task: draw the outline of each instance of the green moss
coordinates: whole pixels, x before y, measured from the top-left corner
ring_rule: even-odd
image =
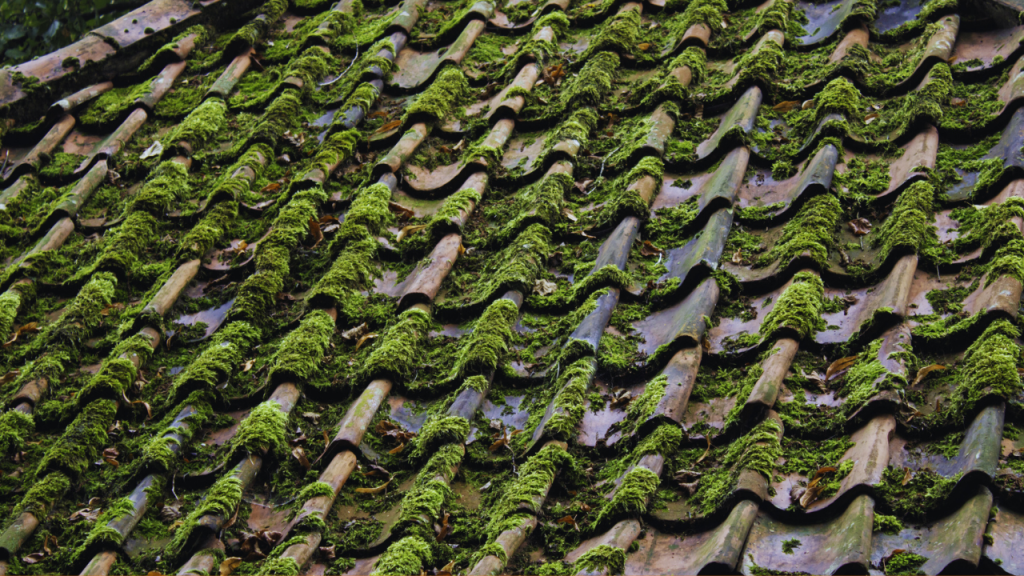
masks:
[[[569,34],[569,20],[562,11],[552,11],[538,19],[533,25],[530,40],[520,46],[513,58],[507,58],[501,53],[498,61],[505,60],[505,64],[495,76],[496,77],[509,79],[521,69],[525,60],[532,59],[542,65],[561,51],[557,43]],[[544,27],[550,27],[554,33],[552,41],[534,39]],[[528,5],[530,3],[520,3],[515,7]]]
[[[216,515],[226,519],[231,517],[242,500],[242,482],[235,474],[230,474],[218,480],[208,491],[205,499],[183,520],[182,525],[175,530],[174,535],[167,549],[173,556],[181,553],[189,542],[192,532],[196,527],[200,518],[206,515]]]
[[[163,472],[169,472],[173,470],[176,459],[176,454],[170,449],[170,444],[178,445],[177,440],[171,436],[163,435],[155,437],[146,444],[143,450],[142,459],[145,463]],[[180,430],[175,430],[175,432],[183,432]]]
[[[694,0],[687,5],[680,19],[671,23],[671,29],[675,31],[675,35],[679,37],[694,25],[703,24],[712,30],[716,30],[720,28],[723,21],[723,14],[729,10],[726,0]]]
[[[306,296],[307,302],[322,302],[326,304],[334,304],[342,317],[352,322],[363,317],[366,299],[362,293],[376,275],[376,271],[372,264],[372,260],[378,248],[378,242],[363,228],[365,238],[350,241],[339,254],[328,272],[320,278]]]
[[[890,556],[884,565],[886,576],[892,576],[915,575],[920,573],[919,569],[927,560],[927,558],[915,553],[907,552],[897,552]]]
[[[98,272],[80,289],[78,294],[65,307],[63,312],[57,321],[44,327],[36,341],[41,345],[61,342],[74,346],[80,346],[103,323],[102,310],[112,303],[118,283],[117,279],[112,273]],[[33,348],[32,353],[37,353]]]
[[[156,343],[146,334],[140,333],[134,335],[118,344],[101,366],[99,371],[94,375],[80,392],[77,397],[80,404],[89,401],[98,396],[105,396],[109,398],[119,398],[126,393],[138,377],[138,369],[131,359],[136,358],[139,365],[144,364],[152,354]]]
[[[77,154],[69,154],[61,151],[55,153],[49,161],[39,171],[39,175],[53,179],[62,179],[71,176],[86,158],[85,156]]]
[[[334,490],[329,483],[318,481],[307,485],[301,490],[296,498],[296,501],[305,503],[314,498],[323,497],[335,498]]]
[[[934,65],[930,71],[923,86],[904,98],[901,108],[893,114],[888,124],[893,134],[900,135],[904,133],[906,129],[916,122],[925,122],[935,125],[939,125],[943,115],[942,107],[949,103],[953,86],[953,80],[948,64],[941,62]],[[981,189],[988,187],[977,187]]]
[[[793,538],[782,541],[782,549],[783,553],[791,555],[796,549],[800,547],[802,543],[799,539]]]
[[[564,369],[559,380],[561,384],[558,393],[553,401],[555,412],[545,425],[545,432],[553,438],[566,440],[577,435],[577,426],[582,419],[585,411],[585,398],[587,389],[594,376],[596,364],[592,358],[583,358],[575,362]]]
[[[640,9],[630,9],[619,13],[612,18],[599,29],[584,52],[580,57],[581,60],[586,60],[594,54],[600,51],[620,52],[626,54],[635,54],[642,57],[643,53],[636,48],[642,37]]]
[[[24,449],[26,442],[36,430],[32,415],[15,410],[10,410],[0,415],[0,455],[7,456]]]
[[[627,407],[627,421],[633,430],[652,416],[657,406],[663,398],[668,381],[667,375],[659,375],[646,384],[642,393],[633,400]]]
[[[380,343],[372,351],[364,366],[363,373],[366,379],[391,375],[396,375],[403,381],[408,379],[421,362],[431,322],[430,315],[419,308],[410,308],[402,313],[395,324],[391,325],[379,339]]]
[[[902,389],[907,385],[906,378],[903,374],[888,371],[878,358],[883,340],[878,339],[870,343],[847,373],[845,377],[845,383],[841,391],[846,397],[843,407],[843,412],[848,415],[854,412],[878,392],[888,389]]]
[[[573,572],[620,574],[624,572],[624,567],[626,554],[624,550],[607,544],[601,544],[589,550],[578,558],[573,567]]]
[[[882,532],[888,534],[895,535],[902,531],[904,527],[902,522],[895,516],[881,514],[876,512],[873,519],[873,532]]]
[[[403,125],[412,115],[426,115],[433,121],[440,122],[452,116],[458,116],[461,108],[471,100],[472,92],[465,76],[457,66],[450,66],[443,69],[434,80],[406,110],[402,119]]]
[[[585,148],[589,142],[591,132],[596,128],[599,118],[597,112],[590,108],[582,107],[576,109],[553,130],[549,131],[545,141],[545,148],[549,149],[556,144],[563,141],[575,141],[579,143],[581,148]]]
[[[372,575],[396,575],[417,576],[434,561],[430,546],[418,536],[409,536],[392,543],[376,562]]]
[[[117,404],[111,400],[96,400],[83,407],[78,416],[65,431],[60,440],[50,447],[39,462],[36,474],[40,477],[45,471],[56,470],[65,472],[74,477],[80,476],[96,458],[100,449],[108,444],[107,430],[112,424],[116,414]]]
[[[270,377],[279,379],[286,378],[308,381],[319,371],[319,365],[330,343],[335,326],[334,321],[327,313],[321,310],[314,310],[304,317],[298,328],[289,333],[283,340],[275,355],[269,373]]]
[[[603,508],[595,520],[595,525],[600,524],[605,518],[612,518],[620,514],[641,514],[647,511],[647,502],[657,489],[660,483],[659,475],[643,467],[637,467],[630,471],[624,476],[609,505]]]
[[[1014,217],[1024,218],[1024,198],[1010,197],[1004,201],[987,206],[970,206],[954,210],[952,215],[960,224],[958,228],[959,236],[953,245],[956,250],[963,251],[979,245],[986,249],[992,246],[999,246],[1021,237],[1020,230],[1011,222]]]
[[[570,454],[558,446],[552,444],[545,446],[520,466],[518,477],[502,493],[501,498],[490,510],[490,518],[486,527],[487,539],[494,540],[503,532],[518,527],[526,518],[519,510],[522,505],[533,506],[535,498],[547,494],[560,470],[578,468],[578,465]]]
[[[129,210],[143,210],[159,216],[170,210],[175,203],[187,199],[190,194],[191,188],[188,182],[188,168],[183,164],[172,160],[168,160],[161,163],[154,169],[140,191],[136,194]]]
[[[207,212],[205,216],[185,234],[179,245],[178,258],[184,261],[200,258],[213,249],[216,244],[224,235],[229,226],[234,222],[238,214],[238,203],[233,201],[219,202]]]
[[[272,101],[267,108],[258,124],[253,129],[251,141],[264,142],[274,146],[288,129],[294,127],[302,116],[303,105],[300,94],[295,91],[286,91]]]
[[[773,40],[766,40],[753,51],[749,53],[738,62],[740,83],[745,86],[755,82],[773,89],[776,80],[782,76],[782,68],[784,60],[784,51],[781,45]],[[774,4],[789,5],[785,2],[780,0]]]
[[[775,463],[783,454],[778,437],[782,427],[773,419],[766,419],[752,429],[749,433],[730,444],[721,464],[729,469],[722,468],[705,473],[693,498],[705,515],[711,514],[721,506],[732,492],[741,470],[746,469],[756,471],[770,481]]]
[[[768,338],[784,327],[795,330],[800,339],[813,338],[814,334],[826,328],[826,323],[822,317],[824,302],[824,292],[822,280],[816,274],[804,271],[793,276],[793,283],[783,292],[778,301],[762,322],[760,332],[763,338]]]
[[[288,576],[298,576],[301,572],[301,568],[295,559],[290,557],[278,557],[267,560],[256,574],[263,575]]]
[[[993,258],[987,267],[987,277],[986,286],[1003,276],[1010,276],[1024,284],[1024,239],[1016,238],[1003,245],[994,253]]]
[[[470,424],[464,417],[448,415],[442,416],[438,415],[430,418],[426,421],[415,439],[413,449],[410,453],[410,457],[419,458],[430,453],[434,448],[447,444],[464,444],[470,432]]]
[[[950,410],[962,420],[964,413],[972,409],[983,396],[989,393],[997,395],[1005,399],[1014,398],[1023,390],[1018,368],[1021,362],[1021,351],[1015,342],[1020,336],[1020,332],[1009,320],[996,320],[967,348],[959,375],[960,382],[951,400]]]
[[[815,114],[818,121],[824,119],[828,114],[835,113],[843,115],[848,119],[860,117],[861,113],[860,92],[850,81],[843,77],[839,77],[828,83],[824,89],[815,96]]]
[[[189,36],[195,34],[193,54],[198,52],[198,48],[202,47],[209,39],[210,33],[208,29],[201,25],[196,25],[188,28],[176,36],[170,41],[158,49],[139,67],[139,70],[145,72],[150,70],[157,61],[166,58],[172,58],[177,61],[177,56],[174,52],[178,47],[179,43]]]
[[[828,251],[834,243],[833,235],[841,213],[841,207],[838,199],[829,193],[811,198],[784,227],[782,235],[773,247],[758,260],[758,266],[765,266],[777,261],[784,266],[798,256],[806,252],[820,265],[824,266],[828,258]]]
[[[11,516],[11,521],[24,513],[29,513],[41,520],[45,518],[47,514],[69,489],[71,483],[69,477],[59,472],[51,472],[41,480],[37,481],[29,487],[21,501],[14,509]]]
[[[512,239],[515,233],[519,231],[525,222],[538,221],[548,227],[553,227],[564,219],[562,211],[565,195],[573,185],[574,181],[570,175],[563,173],[550,173],[539,182],[525,189],[515,196],[514,216],[509,223],[494,235],[493,242],[504,244]]]
[[[363,189],[357,193],[338,232],[339,240],[357,239],[363,237],[364,232],[355,228],[362,227],[372,235],[377,235],[383,232],[389,224],[393,223],[394,217],[389,207],[391,196],[390,190],[386,185],[379,183]]]
[[[915,182],[900,194],[889,216],[878,229],[878,235],[874,242],[880,246],[879,259],[884,261],[894,250],[903,249],[915,252],[927,257],[935,263],[943,258],[935,227],[933,225],[933,210],[934,188],[928,182]]]
[[[510,343],[514,335],[514,326],[518,318],[519,310],[515,303],[506,299],[498,299],[487,308],[476,323],[472,332],[461,340],[458,353],[451,374],[452,378],[466,377],[474,373],[481,373],[496,370],[508,354]]]
[[[561,109],[565,110],[572,107],[595,106],[600,104],[611,87],[614,73],[618,69],[620,62],[618,55],[611,52],[600,52],[588,59],[576,78],[572,79],[563,89],[560,98]]]
[[[288,414],[276,400],[267,400],[254,408],[250,413],[239,425],[236,433],[231,442],[233,454],[243,450],[249,453],[258,454],[267,453],[280,457],[288,452],[287,435],[286,429],[288,418]]]
[[[333,167],[337,167],[345,160],[352,157],[360,138],[359,132],[353,129],[332,134],[328,136],[318,150],[313,164],[324,172],[324,176],[329,176]]]
[[[420,471],[413,486],[404,496],[402,500],[399,524],[411,530],[430,522],[439,516],[443,506],[454,501],[454,494],[449,486],[454,470],[461,462],[464,452],[462,444],[448,443],[437,448],[427,463]]]
[[[17,288],[10,288],[0,295],[0,341],[7,342],[11,334],[16,319],[20,310],[23,298],[22,294]]]
[[[109,125],[120,120],[123,114],[134,105],[136,100],[152,92],[151,80],[136,85],[108,90],[92,101],[78,117],[78,121],[82,124],[89,127],[99,127]]]
[[[214,135],[224,130],[227,125],[225,117],[227,107],[221,98],[209,98],[193,111],[170,131],[163,139],[165,151],[176,150],[179,142],[187,142],[193,150],[197,150],[213,139]]]
[[[136,510],[132,500],[126,497],[122,497],[110,503],[100,515],[82,544],[76,549],[76,555],[81,556],[91,545],[100,544],[113,547],[119,546],[122,542],[123,538],[122,534],[109,525],[115,520],[135,514]]]
[[[196,388],[208,390],[213,390],[224,379],[231,375],[242,362],[246,353],[260,339],[261,333],[248,323],[237,321],[228,324],[216,332],[207,346],[180,374],[175,381],[171,390],[171,397],[178,398]]]

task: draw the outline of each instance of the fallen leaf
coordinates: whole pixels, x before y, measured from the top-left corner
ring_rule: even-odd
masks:
[[[254,364],[255,360],[256,359],[249,359],[244,363],[243,368],[243,372],[247,372],[251,370]]]
[[[394,202],[389,202],[388,206],[390,211],[395,213],[402,219],[411,218],[415,215],[414,211],[398,203]]]
[[[19,370],[12,370],[0,377],[0,384],[5,384],[13,381],[17,378],[20,373]]]
[[[438,571],[436,576],[451,576],[455,566],[455,561],[453,560],[443,567]]]
[[[701,456],[695,463],[699,463],[705,459],[708,455],[711,449],[711,443],[710,436],[706,436],[707,443],[707,447],[705,451]]]
[[[905,467],[905,473],[900,486],[906,486],[913,477],[912,471],[909,467]]]
[[[821,492],[823,486],[819,485],[808,485],[808,486],[804,493],[801,497],[799,502],[802,508],[809,508],[818,498],[818,496]]]
[[[391,480],[389,480],[382,485],[372,488],[359,488],[355,489],[355,493],[366,494],[378,494],[383,492],[387,487],[390,484]]]
[[[426,225],[411,225],[402,228],[396,236],[396,241],[400,242],[406,237],[417,232],[422,230],[426,228]]]
[[[858,218],[847,223],[855,236],[863,236],[869,233],[872,227],[870,222],[865,218]]]
[[[381,110],[377,110],[379,111],[372,112],[368,117],[369,119],[386,117],[388,116],[388,112]]]
[[[801,101],[784,101],[777,104],[772,108],[773,111],[781,113],[787,113],[793,110],[799,109],[801,106]]]
[[[220,572],[220,576],[230,576],[234,570],[242,563],[242,558],[238,557],[229,557],[222,561],[219,568]]]
[[[110,305],[106,306],[101,310],[100,314],[104,316],[108,316],[111,310],[125,310],[125,304],[121,303],[115,303]]]
[[[390,455],[395,455],[399,454],[403,451],[405,447],[405,446],[404,442],[396,447],[388,451]]]
[[[105,449],[102,456],[104,461],[109,464],[115,467],[119,467],[120,463],[116,460],[119,456],[119,452],[114,447],[110,447]]]
[[[828,382],[853,365],[860,356],[849,356],[836,360],[827,368],[825,376],[825,381]]]
[[[292,456],[296,458],[304,469],[308,471],[312,467],[305,453],[304,449],[300,446],[296,446],[291,452]]]
[[[143,160],[147,159],[151,157],[159,157],[163,151],[163,147],[161,142],[157,140],[138,157]]]
[[[557,284],[548,280],[542,279],[537,279],[533,287],[533,293],[543,296],[549,295],[553,293],[557,290]]]
[[[815,103],[814,99],[810,99],[806,100],[802,103],[801,108],[805,110],[814,107]]]
[[[401,125],[401,121],[396,119],[388,122],[384,124],[373,133],[381,133],[389,131],[399,127]]]
[[[590,185],[593,184],[594,180],[589,178],[581,181],[575,182],[574,186],[581,192],[585,194]]]
[[[950,100],[950,104],[953,106],[960,107],[966,106],[967,102],[966,100],[962,98],[955,97]]]
[[[945,370],[946,366],[938,364],[933,364],[922,368],[918,371],[916,376],[911,386],[915,386],[921,382],[930,373],[934,371],[941,370]]]
[[[22,333],[33,333],[38,331],[38,322],[30,322],[32,323],[25,324],[19,327],[12,336],[10,340],[2,345],[6,347],[14,343]]]
[[[865,124],[869,124],[880,117],[881,116],[877,113],[872,113],[868,115],[864,118],[864,120]]]
[[[355,347],[355,351],[358,351],[361,346],[368,340],[376,338],[379,335],[376,333],[371,333],[361,336],[357,342]]]
[[[567,208],[563,208],[562,212],[565,217],[572,222],[577,222],[578,218]]]
[[[310,217],[309,222],[309,231],[314,240],[314,242],[311,248],[316,248],[324,239],[319,223],[316,219]]]
[[[41,552],[36,552],[22,558],[22,560],[25,564],[32,565],[42,561],[46,556]]]
[[[279,190],[283,185],[279,182],[272,182],[267,185],[261,189],[261,192],[275,192]]]
[[[448,521],[450,516],[450,514],[446,511],[441,519],[441,523],[436,526],[436,542],[443,542],[444,540],[450,532],[450,526]]]
[[[649,240],[645,240],[642,245],[640,251],[642,256],[647,256],[660,255],[665,254],[663,250],[653,245]]]
[[[650,47],[650,43],[642,43],[637,45],[637,48],[642,51],[647,51]]]
[[[368,332],[368,325],[364,321],[364,323],[345,331],[341,333],[342,338],[349,340],[353,340],[362,336]]]
[[[489,452],[494,452],[500,448],[508,444],[508,440],[505,438],[500,438],[492,444],[489,448]]]
[[[577,531],[579,531],[579,527],[577,521],[571,516],[567,515],[556,521],[556,524],[570,524]]]
[[[142,405],[145,409],[147,413],[147,417],[146,420],[152,419],[152,411],[151,407],[147,402],[143,401],[134,401],[130,404],[133,406],[138,405]]]

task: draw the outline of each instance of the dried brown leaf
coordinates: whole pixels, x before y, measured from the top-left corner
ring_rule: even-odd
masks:
[[[783,101],[773,106],[772,110],[776,112],[783,113],[787,113],[793,110],[799,109],[801,106],[801,101]]]
[[[825,381],[828,382],[841,373],[849,368],[855,363],[859,356],[849,356],[837,360],[830,364],[826,371],[825,377]]]
[[[229,557],[222,561],[219,568],[220,576],[230,576],[235,569],[242,563],[242,558],[238,557]]]
[[[309,223],[309,232],[311,237],[313,238],[314,242],[311,248],[316,248],[324,239],[324,237],[318,221],[314,218],[310,218]]]
[[[915,386],[927,377],[927,375],[934,371],[941,370],[945,370],[947,366],[938,364],[933,364],[922,368],[918,371],[916,376],[911,386]]]
[[[387,132],[394,129],[399,127],[401,125],[401,121],[396,119],[388,122],[384,124],[380,127],[374,132],[375,134]]]
[[[912,470],[908,467],[905,467],[905,473],[903,478],[901,482],[901,486],[906,486],[912,478],[913,476]]]
[[[359,338],[357,342],[355,347],[355,351],[358,351],[362,346],[366,342],[371,339],[377,338],[378,334],[376,333],[368,333],[370,334],[365,334]]]
[[[707,446],[706,450],[696,462],[699,463],[703,461],[707,457],[710,452],[712,446],[711,443],[710,436],[706,436]]]
[[[579,532],[579,527],[577,521],[571,516],[567,515],[556,521],[556,524],[568,524],[572,525],[575,530]]]
[[[406,237],[410,235],[420,231],[426,228],[426,225],[410,225],[402,228],[396,236],[396,241],[400,242]]]
[[[378,494],[384,492],[389,484],[390,484],[391,480],[389,480],[382,485],[372,488],[359,488],[355,489],[355,492],[361,494]]]
[[[305,453],[304,449],[300,446],[296,446],[291,452],[292,456],[296,458],[304,469],[308,471],[310,469],[311,465]]]
[[[640,251],[642,256],[662,255],[664,252],[663,250],[653,245],[649,240],[645,240],[642,245]]]
[[[7,347],[15,342],[21,334],[37,332],[38,330],[38,322],[32,322],[31,323],[25,324],[21,326],[15,331],[10,340],[3,344],[3,347]]]
[[[869,233],[872,227],[871,223],[865,218],[858,218],[847,223],[854,235],[859,236],[863,236]]]

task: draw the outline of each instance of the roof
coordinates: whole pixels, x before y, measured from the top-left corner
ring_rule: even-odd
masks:
[[[720,0],[434,2],[156,0],[63,49],[0,73],[0,257],[0,396],[0,573],[440,574],[473,573],[576,574],[1024,572],[1019,308],[1024,277],[1024,33],[1016,6],[999,0],[865,0],[740,2]]]

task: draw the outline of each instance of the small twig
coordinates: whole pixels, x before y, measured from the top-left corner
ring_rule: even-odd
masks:
[[[597,184],[603,176],[603,172],[605,168],[605,164],[608,158],[614,155],[622,147],[621,145],[603,158],[601,166],[598,177],[595,181],[594,187],[589,191],[584,194],[589,195],[590,191],[591,193],[595,187],[596,189]]]
[[[2,175],[6,170],[9,158],[9,151],[8,149],[5,153],[5,155],[4,162],[2,168],[0,168],[0,175]]]
[[[352,67],[359,56],[359,47],[357,43],[356,49],[356,53],[354,57],[347,68],[338,76],[334,79],[323,83],[320,83],[319,86],[327,86],[332,84],[340,79],[345,76]]]

